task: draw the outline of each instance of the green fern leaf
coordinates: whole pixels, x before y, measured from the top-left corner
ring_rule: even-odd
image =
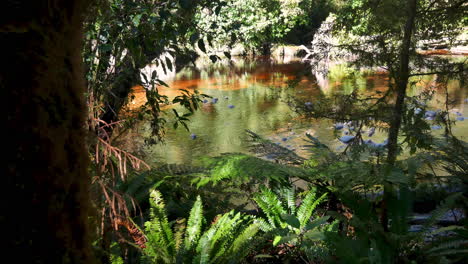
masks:
[[[468,240],[455,240],[451,241],[446,241],[444,242],[440,245],[429,250],[428,249],[428,253],[437,253],[437,251],[443,251],[449,249],[454,249],[463,245],[464,245],[468,244]]]
[[[242,231],[235,239],[232,244],[230,248],[228,256],[230,260],[229,263],[236,263],[233,261],[237,261],[245,257],[252,246],[253,239],[256,235],[260,229],[258,222],[253,222],[245,228]]]
[[[262,232],[267,232],[271,231],[274,227],[269,224],[268,222],[263,219],[259,218],[260,219],[255,219],[255,221],[259,226],[260,230],[264,231]]]
[[[200,196],[198,196],[196,201],[193,206],[191,210],[187,225],[185,236],[184,245],[185,250],[189,250],[194,247],[194,246],[197,242],[200,236],[202,230],[203,218],[203,213],[202,202]]]
[[[150,215],[150,221],[145,223],[145,231],[146,231],[148,240],[147,245],[147,252],[152,256],[157,259],[163,259],[167,262],[171,262],[174,255],[175,257],[176,252],[174,236],[170,227],[165,210],[165,205],[160,192],[154,189],[150,194],[150,202],[151,206]]]
[[[286,210],[283,207],[281,202],[275,194],[271,191],[267,189],[263,188],[261,193],[257,194],[254,200],[266,215],[267,219],[271,226],[275,228],[282,228],[286,227],[286,223],[282,220],[281,215],[286,214]]]
[[[293,215],[296,213],[295,194],[294,188],[285,188],[283,192],[284,197],[286,201],[287,206],[290,214]]]
[[[305,227],[305,226],[310,219],[314,210],[323,200],[325,200],[327,193],[323,194],[322,196],[317,199],[315,199],[316,194],[315,190],[311,190],[306,196],[303,200],[297,212],[297,218],[299,219],[301,228]]]

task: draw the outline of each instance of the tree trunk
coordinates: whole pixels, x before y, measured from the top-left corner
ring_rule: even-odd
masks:
[[[397,97],[393,112],[393,120],[391,121],[388,140],[388,148],[387,163],[389,166],[389,170],[393,166],[396,160],[398,149],[398,135],[401,125],[402,114],[404,109],[404,100],[406,96],[406,91],[410,72],[409,65],[411,42],[415,21],[417,5],[417,0],[408,0],[407,11],[406,9],[407,17],[404,29],[404,34],[399,59],[399,67],[396,76],[396,87]],[[386,183],[384,187],[384,199],[382,203],[382,211],[381,220],[384,230],[388,232],[388,215],[387,204],[393,193],[393,188],[391,183]]]
[[[388,164],[392,165],[395,163],[398,150],[398,142],[397,142],[399,130],[401,125],[401,117],[404,107],[404,100],[406,96],[406,91],[410,72],[409,65],[411,42],[413,31],[417,5],[417,0],[408,0],[407,15],[407,20],[405,25],[403,42],[401,48],[399,62],[399,69],[397,74],[396,87],[397,97],[393,113],[393,120],[391,121],[388,142],[388,153],[387,160]]]
[[[118,68],[116,75],[117,76],[116,80],[113,84],[112,88],[106,96],[104,111],[100,119],[108,124],[119,120],[119,113],[124,105],[131,91],[132,87],[139,83],[139,75],[140,71],[132,66],[129,58],[126,58],[124,65]],[[109,137],[112,132],[112,127],[106,127]]]
[[[82,27],[82,19],[88,0],[64,0],[30,1],[4,0],[0,5],[0,42],[2,46],[0,61],[0,84],[6,100],[6,129],[8,136],[5,140],[6,168],[2,193],[2,215],[0,223],[3,228],[15,232],[12,236],[3,236],[1,246],[7,255],[2,255],[3,260],[12,257],[14,263],[94,263],[90,240],[90,230],[88,226],[90,210],[88,164],[88,157],[85,140],[85,113],[83,77],[81,57]]]

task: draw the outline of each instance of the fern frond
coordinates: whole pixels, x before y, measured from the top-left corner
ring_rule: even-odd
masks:
[[[184,240],[183,240],[185,229],[186,231],[186,219],[178,219],[176,222],[174,229],[174,233],[175,247],[177,251],[181,250],[181,245],[182,247]]]
[[[438,252],[430,254],[428,255],[431,256],[441,256],[456,255],[460,254],[464,255],[468,254],[468,249],[449,249],[451,250],[441,251],[443,252]]]
[[[455,193],[453,194],[452,194],[448,197],[432,212],[430,217],[423,226],[422,231],[421,229],[420,234],[423,234],[429,231],[431,227],[435,225],[437,222],[448,210],[450,208],[454,205],[456,200],[459,199],[462,195],[462,193]]]
[[[232,242],[239,229],[241,229],[242,225],[245,224],[244,219],[240,213],[234,215],[234,211],[224,214],[219,221],[219,227],[214,237],[212,242],[213,246],[213,250],[216,254],[213,256],[212,261],[216,263],[220,257],[224,256],[230,246],[232,246]]]
[[[289,209],[289,214],[294,215],[295,215],[296,211],[296,206],[295,202],[296,200],[294,187],[290,187],[292,188],[284,188],[281,190],[281,194],[283,197],[287,205],[288,211]]]
[[[315,208],[327,197],[327,193],[324,193],[320,198],[316,199],[315,200],[316,194],[315,190],[310,190],[308,194],[306,195],[297,211],[297,217],[299,220],[301,228],[305,227],[305,226],[310,219]]]
[[[330,217],[331,216],[325,216],[313,220],[313,221],[307,223],[305,227],[306,230],[312,230],[319,227],[323,225],[327,222]]]
[[[281,202],[275,194],[271,191],[267,189],[263,188],[261,192],[257,194],[254,200],[266,215],[267,219],[271,226],[275,228],[280,228],[278,227],[284,228],[285,224],[281,217],[284,214],[286,214],[286,210],[283,207]]]
[[[450,241],[446,241],[442,242],[439,246],[432,248],[427,251],[428,253],[432,253],[437,254],[439,250],[440,251],[443,251],[449,249],[455,249],[463,245],[468,245],[468,240],[452,240]]]
[[[211,252],[212,247],[211,246],[211,241],[216,231],[216,227],[215,226],[211,226],[208,230],[204,232],[200,239],[196,249],[197,255],[194,260],[193,263],[201,263],[199,264],[209,263]]]
[[[176,250],[174,236],[169,224],[166,213],[165,209],[165,205],[160,192],[156,190],[153,190],[150,195],[150,200],[151,206],[150,213],[150,221],[145,223],[145,230],[147,234],[147,246],[146,251],[156,259],[163,259],[167,262],[171,262],[173,257],[176,253]]]
[[[275,228],[268,223],[268,222],[261,218],[256,218],[254,221],[257,223],[261,231],[262,230],[264,232],[268,232],[274,229]]]
[[[236,263],[233,261],[237,261],[245,257],[252,246],[253,239],[258,232],[260,228],[259,223],[254,221],[254,222],[250,224],[242,230],[242,233],[236,237],[231,246],[227,257],[230,259],[229,263]]]
[[[184,246],[185,250],[189,250],[194,247],[198,240],[200,236],[202,229],[202,225],[204,220],[203,215],[203,211],[202,202],[200,196],[198,196],[196,201],[191,209],[190,214],[188,221],[185,235]]]

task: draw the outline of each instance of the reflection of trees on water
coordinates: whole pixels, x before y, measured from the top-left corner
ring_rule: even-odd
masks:
[[[284,130],[290,122],[294,126],[303,126],[300,120],[293,121],[294,114],[284,98],[290,98],[303,102],[314,102],[323,96],[331,96],[335,94],[350,94],[356,91],[365,94],[375,94],[376,91],[387,92],[389,79],[387,72],[376,72],[371,68],[363,68],[356,70],[347,60],[336,60],[320,61],[310,76],[298,77],[294,74],[305,69],[311,73],[311,68],[299,62],[287,64],[279,64],[267,59],[252,60],[248,59],[239,60],[239,64],[217,63],[202,69],[187,68],[178,74],[175,80],[169,84],[174,91],[180,88],[187,88],[196,87],[202,92],[220,99],[217,104],[208,103],[203,105],[202,110],[194,115],[190,124],[190,132],[181,129],[169,132],[165,146],[157,146],[156,157],[162,157],[165,161],[181,163],[188,163],[205,155],[215,155],[225,152],[245,152],[247,148],[242,140],[244,128],[250,129],[265,136],[272,136],[276,138],[279,132]],[[307,124],[325,141],[335,142],[335,138],[330,134],[329,125],[323,120],[318,120]],[[445,80],[433,75],[413,77],[423,81],[410,90],[416,95],[433,83],[443,84]],[[457,102],[461,102],[466,95],[460,81],[451,79],[446,82],[451,98],[457,98]],[[436,89],[435,99],[445,103],[444,89]],[[288,86],[287,81],[296,81],[297,86]],[[193,141],[190,137],[190,133],[195,133],[198,137]],[[235,105],[233,109],[228,108],[229,104]],[[225,100],[224,95],[230,99]]]

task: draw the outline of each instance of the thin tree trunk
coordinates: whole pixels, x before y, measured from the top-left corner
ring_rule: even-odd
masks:
[[[3,177],[2,200],[2,214],[0,224],[7,232],[11,230],[14,234],[9,236],[4,233],[0,247],[4,250],[3,260],[11,259],[15,263],[95,263],[91,248],[89,222],[90,210],[88,164],[88,157],[85,141],[85,118],[86,112],[81,57],[82,27],[82,19],[88,0],[64,0],[30,1],[3,0],[0,6],[0,42],[2,46],[0,53],[0,86],[3,92],[6,106],[6,126],[7,136],[4,140],[3,150],[6,154]]]
[[[399,63],[399,69],[397,75],[396,85],[397,97],[393,113],[393,120],[391,121],[388,142],[388,153],[387,160],[388,164],[392,165],[395,163],[398,149],[398,142],[397,142],[399,130],[401,125],[401,117],[404,106],[404,100],[406,96],[406,91],[410,72],[409,65],[411,42],[415,21],[417,4],[417,0],[408,0],[408,6],[407,13],[408,17],[405,25],[403,42],[401,48]]]
[[[402,114],[404,109],[404,101],[410,73],[409,64],[411,49],[411,44],[417,8],[417,0],[408,0],[407,11],[407,18],[404,30],[404,35],[399,57],[399,67],[396,76],[396,87],[397,97],[393,112],[393,120],[391,121],[388,140],[388,148],[387,163],[391,169],[396,160],[398,149],[398,135],[401,125]],[[384,187],[384,198],[382,206],[382,211],[381,220],[384,230],[388,231],[388,216],[387,203],[393,193],[393,189],[391,183],[386,183]]]

